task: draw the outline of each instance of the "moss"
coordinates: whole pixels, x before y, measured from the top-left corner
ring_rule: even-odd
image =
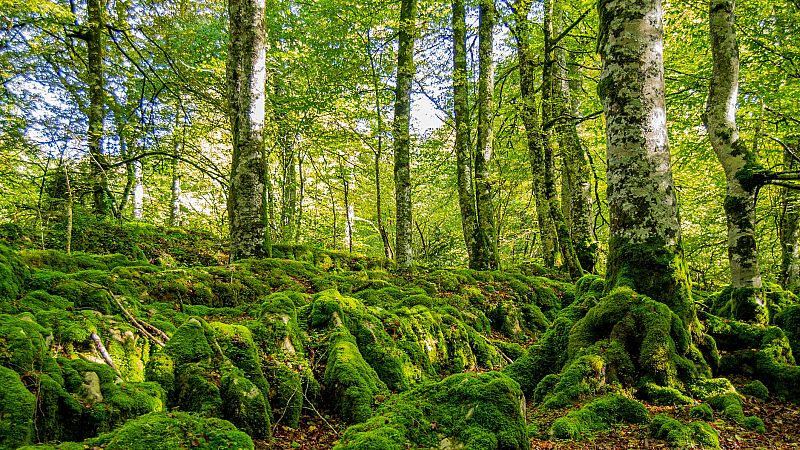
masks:
[[[25,282],[28,276],[28,269],[15,253],[10,248],[3,244],[0,244],[0,301],[9,301],[14,300],[20,296]]]
[[[730,394],[718,395],[709,399],[709,403],[720,415],[733,421],[749,429],[760,432],[764,432],[764,425],[760,418],[753,416],[746,417],[743,411],[741,397],[737,394]]]
[[[357,423],[366,421],[371,415],[375,396],[386,390],[386,385],[382,382],[373,368],[363,358],[353,337],[344,331],[333,337],[328,354],[324,378],[325,392],[336,410],[347,423]]]
[[[166,344],[164,350],[166,354],[172,358],[176,365],[202,361],[212,356],[213,352],[208,342],[204,328],[201,322],[195,319],[191,319],[180,327]]]
[[[31,384],[35,389],[34,393],[37,399],[36,411],[34,427],[37,442],[51,441],[55,440],[66,441],[84,438],[95,431],[94,424],[87,426],[81,424],[83,408],[54,378],[47,374],[41,374],[36,377]]]
[[[718,449],[720,448],[718,435],[714,429],[705,422],[691,422],[687,426],[675,419],[665,415],[657,415],[653,419],[649,426],[650,435],[655,438],[665,440],[674,448],[689,448],[698,447],[710,449]]]
[[[234,366],[242,370],[249,380],[258,387],[260,391],[266,394],[270,391],[270,387],[264,374],[261,365],[256,346],[253,339],[252,332],[246,326],[240,325],[223,324],[218,322],[214,322],[209,325],[214,331],[215,337],[224,355],[230,359]]]
[[[691,407],[689,414],[691,418],[698,419],[705,421],[712,421],[714,416],[712,408],[706,403],[702,403]]]
[[[642,398],[646,399],[656,405],[662,406],[675,405],[687,405],[693,403],[692,399],[681,392],[677,389],[670,387],[660,386],[654,383],[648,382],[644,382],[639,388],[637,395]]]
[[[110,431],[130,419],[153,412],[160,412],[166,410],[166,396],[162,387],[156,383],[150,382],[140,383],[107,383],[102,385],[102,392],[104,401],[92,405],[86,413],[86,424],[92,427],[92,433]]]
[[[800,304],[797,304],[788,306],[775,316],[775,325],[779,326],[784,332],[789,340],[792,350],[794,355],[800,355]]]
[[[754,431],[758,433],[765,433],[766,429],[762,419],[756,416],[749,416],[744,418],[744,419],[741,423],[742,426],[749,430]]]
[[[437,383],[422,384],[404,393],[394,396],[383,405],[376,416],[364,423],[349,428],[335,448],[339,450],[372,448],[377,449],[400,449],[410,447],[424,447],[479,449],[525,449],[529,447],[523,412],[521,405],[522,395],[518,385],[505,375],[495,372],[482,374],[457,374]]]
[[[43,370],[46,363],[51,361],[45,339],[49,334],[46,329],[37,324],[32,315],[25,314],[18,316],[0,315],[0,365],[16,371],[20,376]]]
[[[0,391],[0,448],[15,448],[30,443],[33,436],[34,415],[36,403],[36,397],[28,391],[17,373],[10,369],[0,366],[0,386],[4,386]]]
[[[617,394],[608,394],[592,401],[578,410],[572,411],[565,416],[556,420],[550,428],[550,433],[553,438],[582,440],[589,438],[598,432],[608,429],[611,425],[624,422],[640,424],[649,422],[649,416],[645,407],[640,403]]]
[[[736,390],[727,378],[710,378],[706,379],[699,379],[689,387],[693,396],[702,400],[707,400],[712,397],[722,395],[735,394]]]
[[[224,370],[220,385],[220,391],[222,402],[222,413],[225,418],[252,437],[258,439],[268,438],[270,434],[270,426],[271,422],[269,404],[262,391],[245,376],[241,369],[232,367]]]
[[[745,395],[757,398],[764,401],[768,400],[769,394],[769,390],[762,382],[758,380],[754,380],[741,388],[739,392]]]
[[[542,401],[542,409],[559,409],[568,406],[583,397],[597,393],[605,383],[605,364],[602,358],[596,355],[587,355],[575,359],[561,374],[558,382],[553,389]]]
[[[769,323],[769,310],[767,306],[767,294],[763,288],[735,288],[729,286],[714,296],[712,300],[712,312],[718,316],[745,322],[766,325]]]
[[[215,449],[254,449],[253,443],[248,435],[238,430],[228,421],[212,418],[208,419],[182,412],[163,413],[148,414],[127,422],[119,429],[89,440],[85,444],[110,450],[170,450],[178,448]]]
[[[145,368],[145,380],[156,382],[163,387],[166,392],[172,392],[175,385],[175,365],[173,360],[163,351],[151,356]]]
[[[186,363],[176,368],[175,388],[172,392],[171,403],[178,406],[185,411],[201,413],[208,416],[217,416],[221,415],[222,400],[219,385],[219,370],[207,363]]]

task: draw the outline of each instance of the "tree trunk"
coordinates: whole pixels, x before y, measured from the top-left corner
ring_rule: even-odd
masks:
[[[682,251],[677,201],[673,183],[667,134],[664,84],[662,7],[660,0],[601,0],[598,6],[600,22],[598,47],[603,63],[598,89],[605,115],[608,166],[607,175],[610,222],[609,256],[606,276],[608,290],[620,286],[626,286],[667,305],[695,332],[698,328]]]
[[[181,226],[181,196],[182,192],[180,166],[180,161],[179,157],[181,150],[181,145],[177,139],[174,146],[175,155],[172,159],[172,180],[170,196],[170,210],[169,225],[173,227],[177,227]]]
[[[229,0],[230,42],[227,70],[228,93],[233,144],[233,151],[228,209],[230,221],[231,260],[261,256],[268,252],[267,241],[269,231],[266,222],[266,164],[264,144],[265,94],[266,77],[265,56],[264,0]]]
[[[103,121],[105,113],[104,102],[104,85],[103,44],[102,39],[104,28],[102,15],[103,9],[101,0],[87,0],[87,30],[85,39],[87,44],[87,75],[89,99],[88,122],[88,131],[87,135],[89,155],[92,161],[93,204],[95,214],[99,216],[107,216],[112,213],[111,199],[108,194],[108,184],[106,170],[108,165],[102,147],[103,131]]]
[[[294,135],[290,139],[285,134],[282,138],[284,141],[281,147],[281,167],[283,174],[283,182],[281,186],[281,227],[280,234],[282,243],[290,243],[294,237],[294,233],[295,219],[297,207],[297,174],[295,162],[296,160],[296,140]]]
[[[405,271],[411,269],[413,261],[412,242],[412,214],[410,168],[410,101],[411,87],[415,71],[413,56],[415,36],[416,0],[401,0],[400,28],[398,50],[397,83],[395,93],[395,111],[393,127],[394,141],[394,172],[396,196],[396,260],[398,268]]]
[[[493,32],[495,21],[495,7],[494,0],[479,0],[479,58],[478,103],[477,146],[475,154],[474,170],[477,222],[477,228],[475,234],[475,248],[473,254],[474,268],[482,270],[490,270],[499,268],[499,261],[496,238],[492,188],[489,173],[489,165],[493,149],[493,101],[494,79],[493,46]]]
[[[135,160],[133,163],[134,182],[133,195],[133,216],[135,220],[142,220],[143,216],[143,200],[144,192],[143,181],[142,164],[140,160]]]
[[[470,267],[477,268],[476,259],[476,231],[478,227],[476,210],[470,132],[470,114],[468,106],[468,94],[465,7],[464,0],[453,0],[452,22],[454,47],[453,52],[454,58],[453,89],[455,138],[456,168],[458,192],[463,234]]]
[[[543,25],[544,45],[544,60],[542,84],[542,142],[544,149],[544,193],[556,230],[563,266],[573,279],[581,278],[583,272],[572,242],[569,230],[565,221],[556,190],[554,157],[551,140],[552,123],[556,120],[560,120],[559,113],[561,113],[556,106],[558,100],[557,95],[556,74],[557,65],[553,58],[554,52],[552,38],[554,10],[553,0],[544,0],[544,21]]]
[[[531,6],[531,0],[518,0],[514,6],[516,16],[515,33],[519,61],[520,81],[520,89],[522,100],[522,117],[525,129],[532,177],[532,185],[542,246],[542,255],[545,265],[551,268],[555,266],[556,244],[556,231],[549,209],[549,205],[544,195],[544,150],[542,145],[543,139],[539,122],[539,115],[536,108],[534,59],[530,47],[530,23],[528,16]]]
[[[797,289],[800,281],[800,247],[799,243],[800,237],[800,193],[796,190],[783,187],[781,193],[782,211],[780,222],[779,235],[781,246],[781,266],[780,281],[783,289],[793,291]],[[790,146],[784,150],[784,171],[797,171],[800,166],[795,158],[800,148],[796,146]]]
[[[593,274],[596,258],[597,245],[592,236],[592,193],[591,176],[585,149],[579,137],[575,119],[579,114],[579,104],[572,92],[578,92],[580,81],[579,68],[573,75],[569,72],[564,50],[559,46],[555,51],[560,81],[560,94],[557,103],[563,105],[559,114],[565,117],[555,123],[555,128],[559,142],[559,147],[563,162],[562,181],[562,205],[566,223],[570,231],[572,242],[580,264],[585,271]]]
[[[755,197],[758,186],[753,180],[753,175],[760,172],[756,157],[740,137],[735,115],[737,111],[739,62],[734,13],[735,4],[734,0],[710,0],[710,38],[713,61],[713,71],[706,108],[705,120],[710,141],[726,175],[727,185],[724,207],[728,226],[728,250],[732,288],[736,290],[745,289],[736,293],[732,313],[738,319],[765,323],[768,319],[765,304],[755,236]]]

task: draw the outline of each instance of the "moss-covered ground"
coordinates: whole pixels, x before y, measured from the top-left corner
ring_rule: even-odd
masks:
[[[300,246],[275,246],[272,258],[228,263],[209,237],[143,226],[104,224],[74,242],[76,253],[34,249],[21,240],[0,245],[0,424],[0,448],[59,443],[57,448],[129,448],[136,441],[153,448],[314,448],[363,449],[446,448],[485,449],[584,448],[602,442],[604,447],[679,448],[775,447],[800,440],[800,373],[794,354],[800,347],[800,304],[793,294],[768,287],[765,323],[738,321],[725,303],[726,291],[701,299],[699,328],[690,328],[668,306],[624,287],[607,292],[604,279],[589,274],[573,284],[545,276],[532,265],[508,271],[480,272],[462,269],[421,270],[400,276],[387,261]]]

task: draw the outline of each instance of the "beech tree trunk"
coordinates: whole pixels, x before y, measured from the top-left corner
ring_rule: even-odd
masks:
[[[181,224],[181,196],[182,192],[180,168],[180,161],[178,157],[174,157],[172,160],[172,180],[170,196],[170,211],[169,224],[173,227],[179,227]],[[176,155],[180,150],[178,145],[175,145]]]
[[[264,0],[229,0],[230,40],[227,75],[230,116],[233,144],[233,151],[228,209],[230,221],[231,260],[268,255],[269,251],[266,212],[266,163],[264,143],[265,101],[266,70],[265,63],[265,26],[264,21],[265,5]]]
[[[557,94],[561,91],[556,82],[557,65],[554,59],[553,26],[554,10],[553,0],[544,0],[544,9],[543,33],[544,37],[544,60],[542,86],[542,143],[544,151],[544,195],[548,204],[552,220],[555,226],[563,266],[573,279],[581,278],[583,272],[572,242],[571,238],[556,191],[555,167],[551,136],[554,121],[563,120],[560,116],[560,107],[555,105],[560,101]]]
[[[605,115],[608,167],[607,175],[610,222],[609,256],[606,276],[608,289],[624,285],[667,305],[691,328],[696,330],[696,319],[683,257],[677,200],[673,183],[667,134],[664,84],[662,7],[660,0],[601,0],[598,5],[600,24],[598,49],[602,59],[602,71],[598,87]]]
[[[706,108],[705,119],[710,142],[725,172],[727,184],[724,206],[728,229],[728,252],[732,287],[734,291],[731,313],[738,319],[766,323],[768,319],[755,237],[755,208],[756,192],[759,185],[755,177],[760,171],[756,156],[740,138],[736,120],[738,92],[739,58],[734,16],[735,2],[731,0],[709,0],[710,39],[713,61],[712,78]]]
[[[402,0],[400,18],[401,23],[400,27],[398,47],[397,83],[395,91],[395,112],[393,125],[394,145],[394,171],[396,198],[396,234],[395,255],[398,268],[405,271],[411,269],[413,261],[412,238],[412,217],[410,163],[410,101],[411,87],[415,71],[413,56],[415,36],[416,0]]]
[[[493,150],[493,102],[494,80],[493,45],[493,31],[495,23],[495,7],[494,0],[479,0],[479,62],[478,101],[477,148],[475,155],[474,172],[477,220],[477,228],[475,232],[475,246],[472,257],[474,268],[481,270],[490,270],[499,268],[499,262],[493,201],[493,192],[490,179],[489,166]]]
[[[109,192],[106,171],[108,165],[102,147],[102,142],[104,130],[103,123],[105,112],[104,103],[105,99],[104,84],[103,47],[102,37],[103,33],[103,7],[100,0],[87,0],[87,24],[85,38],[87,45],[87,75],[89,99],[88,120],[88,131],[87,135],[89,155],[92,161],[93,206],[95,214],[99,216],[109,216],[112,212],[112,204],[108,194]]]
[[[135,220],[142,220],[143,216],[143,202],[144,192],[143,179],[142,164],[140,160],[133,161],[134,184],[133,193],[133,216]]]
[[[477,245],[476,232],[478,228],[470,133],[470,114],[468,106],[468,90],[465,5],[463,0],[454,0],[452,4],[453,52],[454,71],[453,76],[453,91],[454,113],[456,168],[458,192],[463,234],[470,268],[476,268],[475,258]]]
[[[787,290],[796,290],[800,281],[800,228],[800,192],[794,189],[782,188],[781,195],[782,211],[780,219],[779,237],[781,245],[781,266],[780,281],[783,288]],[[800,148],[792,143],[784,150],[784,171],[797,171],[800,166],[796,158]]]
[[[521,113],[526,134],[532,179],[532,185],[535,202],[542,249],[542,255],[545,265],[551,268],[555,266],[557,240],[557,236],[549,205],[544,194],[545,188],[545,162],[544,149],[542,144],[544,139],[539,121],[540,116],[536,107],[534,58],[531,52],[529,40],[531,26],[528,15],[532,4],[531,0],[519,0],[514,3],[514,9],[516,18],[515,29],[515,37],[517,44],[520,78],[520,89],[522,100]]]
[[[579,105],[572,92],[577,92],[580,85],[580,73],[570,74],[564,50],[559,46],[555,51],[558,68],[560,92],[556,105],[561,105],[560,112],[563,118],[555,123],[555,128],[558,138],[560,152],[563,162],[561,198],[565,221],[569,229],[575,251],[582,269],[590,273],[594,273],[597,245],[592,236],[592,189],[590,168],[584,147],[579,136],[575,119],[579,114]]]

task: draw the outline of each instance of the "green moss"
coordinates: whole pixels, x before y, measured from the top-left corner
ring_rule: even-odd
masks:
[[[725,394],[709,398],[709,403],[720,415],[733,421],[749,429],[760,432],[764,432],[764,425],[760,418],[753,416],[746,417],[743,411],[741,397],[737,394]]]
[[[754,431],[758,433],[765,433],[766,429],[762,419],[756,416],[749,416],[745,417],[741,424],[743,426],[747,429]]]
[[[800,355],[800,304],[797,304],[788,306],[775,316],[775,325],[779,326],[784,332],[789,340],[792,350],[794,355]]]
[[[705,422],[695,422],[685,425],[675,419],[665,415],[657,415],[653,419],[649,426],[650,435],[655,438],[665,440],[674,448],[691,448],[698,447],[710,449],[718,449],[720,448],[718,435],[714,429]]]
[[[179,406],[181,410],[201,413],[208,416],[217,416],[221,415],[222,400],[219,385],[219,379],[221,375],[218,369],[207,363],[186,363],[176,368],[175,388],[172,392],[171,404]]]
[[[769,323],[769,310],[767,306],[767,294],[763,288],[734,288],[729,286],[714,296],[712,300],[712,312],[718,316],[745,322],[766,325]]]
[[[648,382],[644,382],[639,388],[637,393],[639,397],[646,399],[656,405],[662,406],[675,405],[685,405],[693,403],[692,399],[681,392],[677,389],[670,387],[660,386],[654,383]]]
[[[587,355],[575,359],[561,374],[558,382],[550,393],[544,398],[541,406],[545,409],[559,409],[568,406],[583,397],[597,393],[605,383],[605,364],[602,358],[596,355]]]
[[[690,391],[694,397],[703,400],[707,400],[712,397],[722,395],[735,394],[736,390],[727,378],[709,378],[705,379],[697,379],[690,387]]]
[[[0,366],[0,386],[4,386],[0,391],[0,448],[15,448],[30,443],[33,436],[34,415],[36,403],[36,397],[27,390],[16,372],[10,369]]]
[[[325,393],[330,398],[335,409],[347,423],[357,423],[366,421],[372,414],[372,407],[375,402],[375,396],[384,391],[387,387],[380,379],[374,369],[363,358],[353,337],[345,332],[339,332],[333,339],[328,354],[324,378]]]
[[[743,387],[738,391],[742,394],[757,398],[764,401],[768,400],[769,394],[769,390],[762,382],[758,380],[754,380]]]
[[[254,449],[253,443],[248,435],[238,430],[228,421],[213,418],[208,419],[182,412],[163,413],[149,414],[127,422],[117,430],[86,441],[86,445],[104,448],[108,450],[171,450],[179,448],[214,449]]]
[[[456,374],[438,383],[425,383],[393,397],[382,406],[377,415],[365,423],[350,427],[342,437],[338,450],[371,448],[378,449],[399,449],[413,447],[461,448],[474,450],[509,449],[527,449],[529,445],[521,403],[522,395],[517,384],[505,375],[495,372],[482,374]]]
[[[175,384],[175,365],[172,359],[163,351],[151,356],[145,368],[145,380],[156,382],[163,387],[166,392],[172,392]]]
[[[166,354],[172,358],[176,365],[181,365],[186,363],[197,362],[204,360],[212,356],[213,352],[208,342],[202,322],[195,319],[191,319],[180,327],[166,344],[164,350]]]
[[[19,297],[22,292],[23,286],[28,275],[28,269],[15,253],[6,245],[0,244],[0,301],[12,301]]]
[[[690,417],[701,420],[706,421],[712,421],[714,416],[712,408],[706,403],[702,403],[692,407],[689,413]]]
[[[44,338],[50,334],[44,328],[37,324],[32,316],[28,314],[18,316],[0,315],[0,365],[16,371],[20,376],[43,370],[46,363],[52,361]]]
[[[649,416],[645,407],[640,403],[617,394],[608,394],[592,401],[578,410],[572,411],[565,416],[556,420],[551,426],[550,433],[553,438],[582,440],[589,438],[599,431],[609,429],[611,425],[623,422],[639,424],[649,422]]]
[[[214,322],[209,325],[214,331],[215,337],[224,355],[230,359],[234,366],[242,370],[247,378],[258,387],[261,392],[266,393],[270,392],[270,387],[264,374],[261,366],[261,362],[253,338],[251,330],[242,325],[223,324],[218,322]]]
[[[269,404],[261,390],[247,378],[239,368],[229,368],[224,371],[220,384],[220,392],[222,400],[222,413],[225,418],[252,437],[258,439],[268,438],[270,434],[270,426],[271,422]]]

